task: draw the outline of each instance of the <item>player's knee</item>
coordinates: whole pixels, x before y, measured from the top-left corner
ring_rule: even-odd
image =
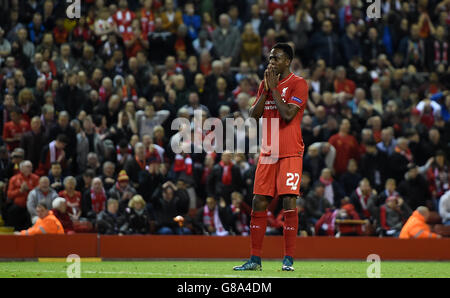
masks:
[[[269,200],[265,196],[255,195],[253,199],[252,206],[253,210],[256,211],[262,211],[266,210],[269,204]]]
[[[292,210],[296,208],[296,201],[297,197],[295,196],[283,196],[283,209],[286,210]]]

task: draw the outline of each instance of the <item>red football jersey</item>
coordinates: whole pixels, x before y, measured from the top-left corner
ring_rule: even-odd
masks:
[[[279,127],[278,136],[279,144],[278,149],[279,151],[278,158],[294,156],[303,156],[304,146],[301,129],[301,124],[308,97],[308,86],[306,81],[302,78],[292,73],[285,78],[279,81],[277,88],[284,102],[298,106],[300,109],[294,118],[288,123],[284,121],[281,117],[271,93],[267,97],[264,110],[262,117],[267,119],[267,126],[263,128],[266,139],[263,138],[261,149],[261,153],[265,155],[271,155],[271,118],[279,119]],[[264,79],[260,85],[258,90],[257,99],[259,98],[264,91]],[[277,156],[275,153],[273,157]],[[253,104],[256,104],[257,100]]]

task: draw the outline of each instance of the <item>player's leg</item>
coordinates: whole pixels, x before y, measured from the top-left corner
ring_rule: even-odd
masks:
[[[280,159],[279,178],[277,182],[277,189],[280,194],[280,198],[283,200],[284,224],[283,230],[284,246],[284,257],[282,270],[287,271],[293,271],[293,261],[295,250],[295,246],[298,229],[298,214],[296,206],[296,200],[299,195],[302,169],[302,157],[289,157],[289,158]]]
[[[267,208],[270,202],[271,198],[267,196],[255,194],[252,203],[252,209],[250,225],[251,250],[251,254],[250,258],[247,262],[240,266],[235,266],[233,269],[237,271],[258,270],[262,270],[261,261],[261,255],[263,243],[267,225]]]
[[[271,199],[275,193],[275,179],[277,171],[277,165],[266,165],[258,163],[257,169],[255,175],[254,197],[252,203],[252,209],[250,225],[251,251],[251,256],[249,260],[241,266],[237,266],[232,269],[240,271],[249,270],[261,270],[261,257],[262,247],[267,225],[267,208]]]
[[[295,251],[296,245],[296,239],[298,231],[298,214],[296,206],[296,202],[297,196],[293,195],[286,195],[282,197],[283,202],[284,216],[283,236],[284,242],[284,254],[282,270],[285,271],[294,271],[293,263],[293,259]]]

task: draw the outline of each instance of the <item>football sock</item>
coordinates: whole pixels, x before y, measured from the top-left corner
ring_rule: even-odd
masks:
[[[250,228],[251,248],[251,256],[261,257],[261,254],[264,236],[266,231],[267,221],[267,211],[252,211],[251,216]]]
[[[288,256],[293,257],[295,250],[296,238],[298,230],[298,217],[297,208],[292,210],[284,210],[284,226],[283,230],[284,244],[284,256]]]

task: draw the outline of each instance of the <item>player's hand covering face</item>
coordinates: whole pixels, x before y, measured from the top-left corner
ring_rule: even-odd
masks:
[[[274,68],[274,67],[269,64],[268,70],[267,68],[264,75],[265,77],[265,81],[269,90],[274,89],[277,87],[279,81],[280,75],[281,74],[277,74]]]

